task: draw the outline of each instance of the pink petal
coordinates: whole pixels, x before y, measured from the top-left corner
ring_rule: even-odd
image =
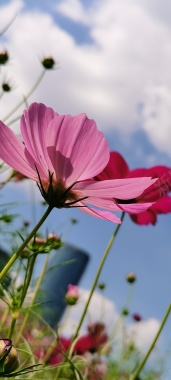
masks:
[[[28,161],[32,158],[34,162],[39,168],[39,172],[40,176],[44,177],[48,177],[48,170],[53,171],[53,168],[49,159],[46,148],[47,130],[49,124],[55,116],[59,115],[54,112],[51,108],[47,107],[43,104],[33,103],[26,112],[25,110],[21,119],[21,130],[26,149],[25,152]]]
[[[109,161],[107,165],[102,172],[95,177],[96,180],[101,180],[114,179],[125,178],[129,172],[129,168],[126,162],[119,152],[110,152],[110,157]],[[138,176],[139,175],[135,176],[138,177]]]
[[[30,166],[25,157],[24,150],[24,146],[21,142],[16,136],[11,129],[7,127],[4,123],[0,121],[0,158],[3,160],[10,166],[15,170],[18,171],[26,176],[35,180],[36,176],[36,174],[34,170],[32,170]]]
[[[150,208],[153,204],[154,203],[136,203],[134,204],[119,204],[121,210],[129,214],[138,214],[143,212]]]
[[[154,213],[153,213],[150,209],[146,211],[136,215],[134,214],[135,215],[130,215],[131,220],[135,223],[141,225],[148,225],[150,224],[155,225],[157,221],[157,215]]]
[[[135,169],[131,171],[130,172],[128,176],[130,178],[139,176],[144,177],[145,177],[149,176],[153,178],[157,178],[156,182],[150,187],[146,190],[144,192],[140,198],[139,201],[146,202],[150,201],[154,202],[165,195],[170,191],[171,191],[171,170],[169,167],[163,166],[155,166],[147,169],[145,168]]]
[[[84,203],[93,205],[94,206],[99,208],[103,208],[107,210],[116,211],[120,212],[121,211],[121,207],[111,198],[105,198],[95,197],[91,197],[89,198],[84,200]]]
[[[142,177],[138,178],[120,179],[116,180],[94,181],[85,181],[77,183],[73,188],[73,190],[80,190],[85,196],[90,197],[113,198],[119,199],[123,200],[136,198],[138,196],[148,187],[156,181],[156,179],[152,180],[151,178]]]
[[[146,225],[150,224],[155,225],[157,221],[157,214],[166,214],[170,212],[171,212],[171,197],[167,196],[166,196],[162,198],[161,198],[156,202],[145,212],[141,212],[140,214],[136,215],[130,215],[131,218],[134,223],[141,225]]]
[[[169,196],[165,196],[159,199],[158,200],[158,201],[153,204],[150,209],[154,212],[160,214],[166,214],[170,212],[171,212],[171,197]]]
[[[91,178],[100,172],[106,165],[109,159],[109,150],[107,142],[102,133],[98,130],[94,121],[87,118],[86,114],[81,114],[74,117],[69,115],[55,117],[48,127],[48,131],[46,143],[49,156],[56,173],[57,178],[64,179],[69,187],[74,182]]]
[[[87,205],[86,207],[80,207],[80,211],[81,211],[92,216],[102,219],[110,221],[115,223],[120,224],[121,222],[120,218],[119,218],[114,214],[113,214],[110,212],[98,210],[91,208],[90,209]]]

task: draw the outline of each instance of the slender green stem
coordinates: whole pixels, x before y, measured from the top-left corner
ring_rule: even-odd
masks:
[[[0,281],[2,281],[2,280],[7,273],[15,262],[31,239],[36,233],[48,216],[52,210],[52,207],[50,206],[49,205],[46,211],[40,220],[27,237],[23,242],[16,252],[13,255],[0,273]]]
[[[17,111],[22,104],[29,98],[36,89],[40,83],[42,79],[45,74],[46,70],[43,70],[39,76],[35,83],[29,92],[28,92],[26,96],[24,96],[24,99],[23,99],[19,102],[17,104],[3,119],[3,123],[4,122],[8,119],[10,119],[8,118],[16,112],[14,111]]]
[[[78,335],[83,322],[89,305],[93,294],[98,282],[99,277],[110,250],[116,237],[121,225],[122,224],[118,224],[110,240],[104,253],[100,263],[95,277],[90,292],[88,299],[86,303],[82,314],[78,325],[72,340],[73,343],[75,339],[76,339]],[[122,212],[121,220],[122,222],[125,214],[123,213]]]
[[[37,257],[37,256],[36,252],[34,255],[32,255],[28,261],[27,266],[24,283],[21,296],[19,308],[18,306],[17,309],[12,312],[12,322],[10,326],[9,333],[9,339],[11,339],[15,328],[16,322],[20,312],[22,306],[26,296],[28,288],[29,287],[33,272],[34,265]]]
[[[49,256],[47,253],[46,257],[41,273],[36,284],[36,285],[33,296],[30,303],[29,307],[30,309],[33,305],[37,295],[39,289],[45,273],[46,272]],[[15,344],[17,346],[19,340],[25,328],[29,315],[29,309],[28,309],[23,321],[20,329],[19,332],[18,338]]]
[[[35,252],[28,260],[28,264],[26,272],[25,279],[24,283],[21,297],[20,302],[20,309],[22,306],[24,301],[30,284],[33,273],[33,271],[35,263],[37,257],[37,253]]]
[[[163,318],[159,328],[154,339],[149,348],[147,352],[139,365],[135,371],[130,376],[130,380],[138,380],[138,377],[145,364],[153,349],[156,343],[163,328],[171,311],[171,305],[170,303]]]
[[[55,337],[55,338],[50,345],[43,359],[43,363],[46,364],[48,361],[51,355],[54,350],[57,343],[57,337]],[[71,311],[72,306],[67,306],[66,315],[65,314],[65,319],[61,325],[60,326],[58,332],[58,337],[60,334],[60,336],[62,335],[62,331],[64,327],[65,326]]]
[[[11,339],[12,337],[12,336],[15,326],[18,315],[18,312],[16,315],[12,317],[11,325],[10,326],[8,338]]]
[[[94,280],[90,291],[89,296],[86,303],[84,308],[79,322],[77,328],[73,337],[70,345],[68,349],[68,356],[65,358],[64,363],[68,360],[72,354],[73,347],[75,343],[76,338],[77,338],[83,322],[86,315],[87,310],[91,300],[93,294],[98,282],[101,272],[108,255],[114,241],[120,228],[121,224],[118,224],[107,246],[100,263]],[[54,380],[56,380],[60,378],[60,376],[61,368],[58,368]],[[123,211],[121,217],[121,221],[122,223],[125,214]]]
[[[46,257],[41,273],[39,277],[38,276],[38,281],[37,281],[34,293],[30,303],[30,306],[33,306],[35,300],[39,289],[44,276],[46,271],[49,258],[49,254],[47,254]]]
[[[1,317],[0,322],[0,330],[1,332],[2,328],[4,325],[8,316],[9,311],[9,307],[7,305]]]

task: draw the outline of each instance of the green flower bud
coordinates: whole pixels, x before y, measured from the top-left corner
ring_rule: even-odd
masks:
[[[53,68],[55,64],[55,62],[53,58],[49,56],[48,56],[44,58],[41,62],[44,68],[48,70],[53,69]]]
[[[121,312],[122,315],[124,316],[128,316],[129,314],[129,310],[127,308],[123,308]]]
[[[11,87],[7,82],[3,82],[5,83],[2,83],[2,88],[4,92],[10,92],[11,91]]]
[[[69,284],[68,287],[67,293],[65,295],[65,300],[68,305],[75,305],[79,299],[80,295],[78,288],[76,285]]]
[[[106,284],[104,283],[100,283],[97,285],[100,290],[104,290],[106,288]]]
[[[126,281],[130,283],[134,283],[136,280],[136,276],[133,272],[129,272],[126,277]]]
[[[5,65],[9,59],[9,56],[7,50],[3,50],[1,51],[0,52],[0,65]]]
[[[12,372],[16,370],[19,366],[19,363],[18,354],[15,348],[13,347],[12,342],[10,339],[0,339],[0,362],[1,372],[3,372],[7,374]]]

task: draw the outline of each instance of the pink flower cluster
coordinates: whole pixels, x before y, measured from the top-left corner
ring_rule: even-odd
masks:
[[[88,119],[85,114],[80,114],[76,116],[66,115],[60,115],[44,104],[32,103],[28,110],[25,110],[21,118],[21,126],[22,142],[1,120],[0,125],[0,158],[15,170],[25,176],[34,180],[37,184],[42,195],[51,208],[55,207],[60,208],[79,207],[80,210],[91,215],[120,224],[120,220],[113,212],[122,210],[129,213],[135,214],[144,211],[150,207],[153,203],[147,198],[147,202],[128,202],[141,196],[145,189],[152,185],[155,181],[150,175],[131,178],[129,177],[118,179],[120,177],[103,179],[99,177],[100,181],[92,179],[100,174],[108,163],[110,156],[109,148],[107,142],[102,133],[97,129],[95,121]]]
[[[86,378],[89,378],[91,380],[98,380],[99,378],[103,379],[107,369],[106,365],[101,356],[102,351],[105,347],[106,343],[108,347],[107,351],[109,354],[110,350],[108,343],[109,339],[105,325],[100,322],[96,322],[89,325],[87,329],[88,331],[77,339],[72,352],[73,357],[81,356],[85,360],[86,366],[82,369],[84,376],[86,370]],[[72,338],[66,338],[61,336],[56,340],[56,345],[50,355],[46,361],[46,364],[53,366],[63,363],[65,360],[67,353],[72,341]],[[49,339],[46,337],[41,340],[41,346],[35,350],[35,355],[43,361],[49,349],[50,344]],[[33,335],[29,332],[25,337],[28,341],[33,341]]]

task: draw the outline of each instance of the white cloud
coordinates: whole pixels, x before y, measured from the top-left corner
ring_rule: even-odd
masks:
[[[112,301],[108,299],[98,292],[94,292],[93,296],[90,303],[87,314],[82,327],[81,332],[86,332],[88,323],[99,322],[103,322],[106,326],[109,336],[109,343],[117,345],[117,353],[123,338],[123,326],[126,331],[126,336],[128,340],[135,343],[137,347],[141,352],[145,352],[151,343],[158,329],[160,324],[157,319],[153,318],[130,325],[126,323],[124,327],[126,320],[124,321],[120,318],[119,313],[116,306]],[[61,329],[59,329],[59,334],[61,333],[65,335],[70,336],[75,332],[77,325],[82,313],[86,301],[89,295],[89,291],[84,289],[80,289],[80,299],[78,303],[72,307],[70,307],[70,312],[66,311],[62,321]]]
[[[75,28],[79,28],[77,21],[88,25],[93,43],[78,45],[73,37],[56,25],[51,15],[44,12],[23,11],[7,32],[7,45],[12,58],[12,63],[8,66],[9,76],[13,78],[18,87],[15,96],[15,102],[27,93],[38,74],[40,69],[39,60],[45,55],[52,55],[59,63],[59,69],[48,74],[31,100],[42,101],[53,107],[60,113],[73,113],[86,112],[88,116],[95,119],[100,129],[107,130],[117,129],[123,137],[139,128],[143,129],[152,143],[159,151],[171,154],[169,143],[171,135],[171,116],[170,107],[171,79],[170,75],[171,53],[171,29],[169,23],[164,22],[169,15],[161,8],[159,1],[153,2],[129,0],[115,1],[111,0],[101,1],[93,1],[87,10],[79,0],[64,0],[57,5],[57,10],[72,20],[76,21]],[[12,107],[13,99],[9,96],[8,105],[5,96],[2,102],[1,117]],[[3,7],[4,19],[8,19],[9,6]],[[20,1],[13,1],[11,7],[15,4],[23,5]]]
[[[144,129],[147,133],[151,142],[156,146],[159,151],[164,151],[169,154],[171,154],[171,86],[156,86],[149,88],[146,94],[146,98],[144,103],[144,107],[142,113],[143,121],[143,125]]]
[[[0,31],[1,31],[12,21],[13,17],[17,16],[17,15],[22,8],[23,6],[23,1],[21,0],[12,0],[12,1],[5,5],[1,6],[0,18],[1,22],[1,26]],[[14,20],[13,22],[15,22]]]
[[[66,1],[59,2],[55,7],[57,11],[58,11],[65,16],[73,20],[74,21],[84,23],[88,23],[88,20],[85,8],[83,6],[79,0],[64,0]]]
[[[83,326],[82,331],[85,331],[89,323],[98,322],[102,322],[109,326],[109,329],[114,326],[119,316],[115,304],[111,301],[98,292],[94,292],[86,316]],[[65,334],[71,335],[75,330],[78,322],[83,310],[89,295],[89,290],[79,289],[80,293],[80,298],[78,303],[72,307],[70,307],[69,319],[65,320],[67,313],[67,311],[63,317],[63,321],[67,323],[63,326]]]
[[[159,321],[153,318],[150,318],[150,319],[133,324],[135,325],[128,326],[127,330],[128,334],[129,340],[134,342],[139,350],[143,352],[144,352],[148,349],[152,342],[160,326]]]

